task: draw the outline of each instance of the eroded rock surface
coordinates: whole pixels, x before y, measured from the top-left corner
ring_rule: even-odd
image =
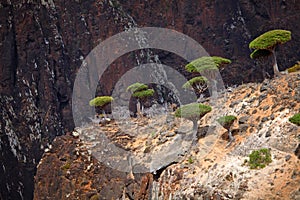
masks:
[[[299,75],[295,73],[276,78],[268,81],[268,89],[261,91],[262,84],[245,84],[236,88],[229,93],[224,92],[213,103],[207,99],[206,103],[212,103],[212,111],[204,116],[199,122],[196,145],[192,145],[192,137],[182,137],[184,134],[188,135],[192,128],[192,122],[175,119],[166,124],[166,119],[161,115],[139,118],[131,118],[126,121],[114,121],[106,125],[91,124],[81,127],[77,127],[73,137],[69,136],[58,137],[54,143],[54,148],[45,154],[38,168],[35,185],[35,199],[52,198],[60,198],[67,199],[66,195],[75,198],[90,198],[92,194],[100,194],[99,199],[206,199],[295,199],[299,198],[300,176],[300,163],[298,151],[300,128],[287,120],[300,110],[300,104],[294,103],[297,87],[300,82]],[[245,160],[249,160],[248,156],[253,150],[267,148],[271,150],[272,162],[263,169],[251,169]],[[226,130],[216,123],[216,119],[224,115],[235,115],[238,119],[232,128],[235,141],[228,146],[228,134]],[[182,143],[188,138],[191,146],[186,149],[176,143],[179,137]],[[92,184],[79,184],[83,179]],[[120,154],[121,151],[132,156]],[[98,182],[100,174],[103,181]],[[232,102],[238,102],[233,107]],[[282,98],[288,94],[289,98]],[[261,100],[261,95],[266,96]],[[160,151],[160,156],[155,154]],[[151,170],[153,165],[155,170]]]

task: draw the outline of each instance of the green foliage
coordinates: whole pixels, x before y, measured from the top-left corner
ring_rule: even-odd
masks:
[[[230,64],[231,62],[231,60],[224,58],[216,56],[211,57],[207,56],[203,56],[191,62],[185,66],[185,69],[189,72],[198,72],[200,73],[204,71],[211,70],[219,70],[217,69],[225,64]]]
[[[300,71],[300,61],[298,61],[297,64],[294,65],[294,66],[287,69],[288,73],[292,73],[298,71]]]
[[[291,40],[291,32],[286,30],[272,30],[263,34],[256,38],[249,44],[249,48],[254,49],[267,49],[271,50],[272,49],[278,44],[282,44],[290,40]]]
[[[191,164],[195,163],[194,162],[193,158],[191,157],[188,158],[188,163]]]
[[[225,64],[230,64],[231,62],[231,60],[226,58],[216,56],[212,56],[213,60],[217,65],[219,67],[220,67]]]
[[[289,119],[290,122],[299,126],[300,126],[300,113],[298,113],[296,114],[290,118]]]
[[[267,165],[272,162],[271,154],[269,149],[265,148],[263,148],[259,150],[254,150],[249,156],[249,165],[251,169],[263,168]]]
[[[230,127],[234,122],[237,118],[236,117],[232,115],[227,115],[229,116],[224,116],[217,119],[217,122],[224,127],[224,128],[229,129]]]
[[[176,117],[180,117],[185,118],[192,121],[196,121],[203,117],[206,114],[212,110],[213,109],[209,106],[203,104],[197,103],[190,103],[192,104],[187,104],[182,106],[175,111],[175,115]]]
[[[195,77],[186,82],[182,87],[185,89],[189,89],[198,84],[203,85],[207,83],[208,82],[207,78],[206,78],[202,76],[197,76],[199,77]]]
[[[131,84],[131,85],[127,87],[126,91],[130,91],[131,93],[135,93],[135,92],[144,90],[148,89],[148,86],[147,85],[142,83],[137,82],[133,84]]]
[[[101,107],[113,101],[113,97],[109,96],[99,96],[101,97],[97,97],[91,100],[90,99],[89,105],[92,106],[97,106]]]
[[[132,94],[132,96],[137,98],[141,99],[151,96],[155,95],[154,94],[154,90],[152,89],[148,89],[148,86],[145,84],[137,82],[138,83],[131,84],[131,85],[127,87],[127,91],[130,91]]]
[[[137,91],[132,94],[132,96],[133,96],[140,99],[145,98],[151,96],[155,95],[154,94],[154,90],[152,89],[147,89],[145,90]]]
[[[273,53],[268,50],[264,49],[258,49],[254,50],[250,55],[250,58],[255,59],[263,57],[267,57],[268,56],[272,54],[270,53]]]

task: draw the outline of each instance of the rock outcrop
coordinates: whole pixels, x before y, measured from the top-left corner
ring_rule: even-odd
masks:
[[[249,58],[248,42],[263,32],[275,28],[284,28],[292,31],[293,40],[280,48],[278,62],[281,70],[295,63],[300,57],[298,49],[300,34],[298,21],[300,21],[299,8],[300,4],[295,1],[248,1],[244,0],[215,2],[207,1],[197,3],[191,0],[177,1],[160,1],[156,0],[144,1],[87,0],[61,1],[46,0],[36,1],[19,0],[13,1],[5,0],[0,2],[0,105],[1,109],[0,116],[1,137],[0,138],[1,159],[0,174],[1,178],[0,187],[0,199],[33,199],[33,175],[44,150],[49,147],[55,137],[65,134],[74,128],[71,106],[72,89],[76,74],[84,59],[95,46],[111,36],[134,26],[154,26],[170,28],[188,35],[200,43],[212,55],[218,55],[231,58],[234,64],[223,72],[225,84],[238,84],[242,82],[261,80],[260,67],[254,64]],[[129,69],[137,64],[135,52],[122,57],[112,64],[99,83],[99,94],[109,95],[116,81]],[[173,67],[184,74],[183,65],[187,62],[169,52],[152,51],[159,56],[160,62]],[[143,62],[147,61],[146,57]]]
[[[46,151],[38,167],[35,183],[35,199],[181,199],[298,199],[300,186],[299,133],[300,127],[289,122],[289,118],[299,111],[300,105],[297,94],[300,77],[300,73],[286,75],[272,80],[266,80],[260,84],[252,83],[242,85],[228,92],[224,92],[214,101],[207,100],[203,103],[212,105],[212,111],[199,121],[196,144],[193,144],[189,133],[192,129],[192,122],[171,118],[172,114],[165,111],[165,117],[161,115],[161,108],[156,108],[160,111],[159,115],[140,118],[128,118],[126,122],[118,120],[106,125],[88,124],[82,127],[77,127],[72,136],[61,136],[56,138],[51,149]],[[264,148],[270,149],[272,162],[262,169],[250,169],[248,156],[253,150]],[[238,119],[232,128],[232,132],[236,140],[228,146],[228,131],[215,122],[217,118],[225,115],[235,115]]]

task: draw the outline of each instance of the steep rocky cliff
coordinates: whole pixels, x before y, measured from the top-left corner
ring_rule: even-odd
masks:
[[[192,128],[192,123],[187,121],[179,129],[180,120],[176,119],[171,120],[167,123],[164,119],[164,114],[155,117],[133,118],[126,120],[140,125],[138,134],[132,134],[138,129],[135,127],[122,129],[120,123],[112,122],[106,125],[92,124],[76,128],[72,135],[62,136],[56,138],[51,149],[47,150],[39,164],[35,181],[35,199],[279,199],[300,199],[300,163],[299,150],[299,133],[300,127],[289,122],[289,118],[300,110],[300,73],[270,80],[266,80],[261,84],[246,84],[238,87],[232,91],[224,93],[218,100],[203,102],[212,105],[212,111],[200,120],[197,136],[198,140],[188,151],[181,151],[186,146],[181,146],[177,141]],[[263,148],[270,149],[272,162],[262,169],[250,169],[248,156],[252,151]],[[136,161],[142,160],[146,167],[148,161],[154,167],[143,171],[138,169],[139,162],[126,172],[126,165],[121,164],[123,160],[128,162],[128,157],[120,157],[121,153],[117,156],[109,144],[114,144],[132,154]],[[224,115],[235,115],[238,119],[231,129],[236,140],[228,146],[228,132],[215,122],[216,118]],[[104,134],[110,139],[106,144],[101,143]],[[183,126],[190,124],[189,129]],[[117,167],[113,162],[118,162]]]
[[[3,0],[0,4],[0,100],[1,109],[0,118],[1,135],[0,140],[1,153],[0,157],[1,163],[0,199],[33,199],[33,177],[35,173],[37,164],[40,159],[45,148],[47,148],[56,136],[63,135],[75,127],[72,119],[71,100],[72,90],[77,71],[85,57],[99,43],[113,35],[133,26],[156,26],[174,29],[190,36],[200,43],[212,55],[219,55],[233,59],[233,64],[222,73],[226,84],[238,84],[242,82],[261,80],[260,67],[255,65],[249,58],[248,42],[255,37],[267,30],[275,28],[284,28],[292,31],[294,40],[279,48],[279,65],[282,70],[296,62],[300,56],[298,51],[300,34],[299,23],[300,17],[299,13],[300,5],[297,1],[234,1],[206,1],[199,3],[190,0],[180,1],[108,1],[104,0],[70,1],[40,0],[42,1],[8,0]],[[125,55],[112,64],[100,84],[102,89],[98,94],[109,94],[118,78],[137,63],[135,56]],[[155,51],[160,57],[160,62],[173,67],[182,73],[185,61],[167,52]]]

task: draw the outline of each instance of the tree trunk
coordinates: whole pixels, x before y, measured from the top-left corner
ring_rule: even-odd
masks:
[[[281,74],[278,68],[277,61],[276,57],[275,50],[272,51],[273,59],[273,64],[274,76],[280,76]]]
[[[137,109],[137,116],[140,117],[141,115],[141,103],[138,101],[136,105]]]
[[[217,85],[217,81],[215,80],[211,80],[212,88],[212,93],[211,91],[212,96],[210,96],[214,99],[218,97]]]
[[[230,129],[226,129],[228,130],[229,142],[235,141],[234,140],[234,136],[233,138],[232,133]]]
[[[197,131],[198,127],[197,121],[193,121],[193,132]]]

